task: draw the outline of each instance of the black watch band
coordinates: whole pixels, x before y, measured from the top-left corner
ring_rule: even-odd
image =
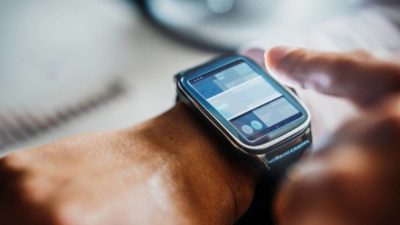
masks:
[[[298,161],[305,151],[311,148],[312,142],[311,128],[308,128],[302,135],[289,141],[280,147],[278,147],[274,150],[266,154],[262,158],[263,162],[267,168],[268,168],[272,171],[280,172],[281,171],[285,171],[289,165],[293,164],[294,162]]]

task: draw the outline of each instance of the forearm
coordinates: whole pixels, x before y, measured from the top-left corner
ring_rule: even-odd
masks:
[[[114,132],[90,134],[69,138],[52,144],[12,154],[0,160],[0,199],[0,208],[5,209],[0,212],[0,225],[4,220],[9,224],[72,224],[76,225],[103,224],[231,224],[242,214],[250,204],[257,180],[258,174],[239,159],[224,153],[222,145],[204,130],[192,113],[181,104],[177,104],[169,111],[138,126]]]
[[[128,131],[129,135],[131,135],[142,138],[152,150],[156,149],[165,155],[164,163],[169,164],[172,168],[173,183],[181,193],[185,193],[184,199],[180,199],[182,210],[195,220],[207,224],[231,224],[243,214],[250,204],[252,197],[259,175],[257,171],[246,163],[234,155],[230,155],[224,148],[229,147],[223,145],[212,135],[204,127],[194,113],[182,104],[178,104],[169,111],[158,117]]]

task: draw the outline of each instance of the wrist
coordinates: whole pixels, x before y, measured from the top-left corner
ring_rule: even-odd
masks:
[[[185,190],[181,193],[187,196],[180,196],[184,211],[195,221],[201,221],[208,224],[231,224],[241,216],[250,205],[259,175],[255,169],[248,165],[236,156],[223,149],[228,147],[222,145],[214,136],[209,134],[195,115],[185,106],[180,102],[169,111],[135,128],[134,133],[138,134],[144,138],[152,147],[156,151],[164,155],[177,171],[175,173],[177,183],[174,185],[179,185]]]

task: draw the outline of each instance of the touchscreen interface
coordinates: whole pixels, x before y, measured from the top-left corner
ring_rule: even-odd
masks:
[[[281,128],[302,117],[303,113],[293,105],[262,76],[255,71],[244,61],[226,69],[203,75],[195,78],[189,81],[190,85],[213,107],[228,121],[233,125],[237,131],[249,141],[254,141],[265,136],[271,136]]]

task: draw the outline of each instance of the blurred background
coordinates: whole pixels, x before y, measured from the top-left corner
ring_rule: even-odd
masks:
[[[400,15],[397,1],[345,0],[155,0],[0,0],[0,155],[13,150],[44,144],[63,137],[85,132],[127,127],[159,114],[174,104],[175,88],[171,78],[176,72],[193,66],[221,53],[254,47],[265,49],[277,44],[286,44],[326,50],[343,51],[359,48],[366,49],[381,57],[394,58],[400,51],[400,36],[398,28]]]
[[[380,57],[398,61],[400,50],[400,2],[395,0],[173,0],[0,0],[0,156],[11,151],[41,145],[68,136],[85,132],[115,129],[131,126],[171,108],[175,101],[175,87],[172,80],[173,75],[179,71],[194,66],[219,54],[251,48],[267,49],[275,45],[292,45],[332,51],[346,51],[362,48]],[[330,99],[329,105],[319,105],[311,109],[314,118],[322,116],[328,118],[314,124],[314,135],[328,133],[338,126],[334,118],[340,120],[352,111],[340,100]],[[269,180],[260,186],[260,192],[248,214],[242,220],[243,224],[264,224],[271,218],[264,213],[257,213],[257,208],[265,209],[270,204],[274,188]],[[324,103],[328,97],[304,90],[298,94],[307,103],[311,101]],[[323,126],[323,131],[315,124]]]

